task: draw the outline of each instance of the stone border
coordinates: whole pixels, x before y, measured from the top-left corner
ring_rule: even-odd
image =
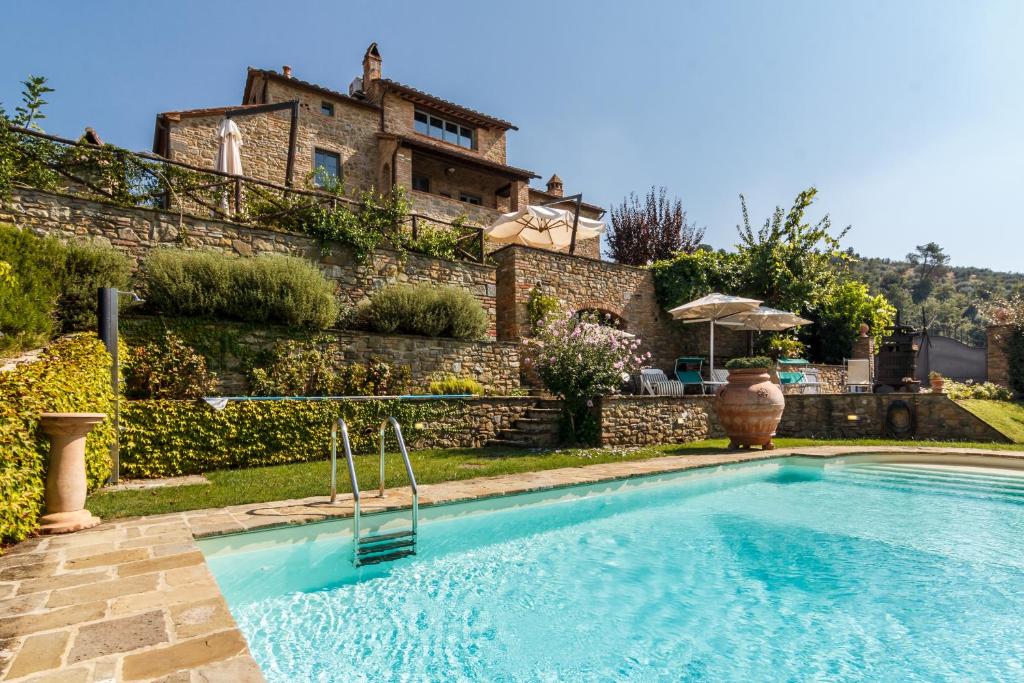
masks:
[[[21,682],[156,681],[178,683],[218,680],[245,683],[264,680],[194,539],[202,537],[352,516],[352,495],[342,495],[334,505],[324,496],[179,513],[109,522],[94,529],[70,535],[34,538],[12,547],[0,562],[0,680]],[[803,456],[827,458],[853,454],[892,453],[998,457],[1024,462],[1024,453],[964,448],[831,446],[655,457],[648,460],[599,464],[421,486],[421,505],[437,505],[742,462]],[[371,495],[364,498],[367,513],[409,506],[408,490],[391,488],[383,500]]]

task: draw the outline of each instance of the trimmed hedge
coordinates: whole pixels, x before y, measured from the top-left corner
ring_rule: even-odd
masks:
[[[45,344],[54,334],[96,329],[97,289],[102,286],[125,287],[129,281],[131,268],[129,258],[115,248],[85,243],[72,242],[65,245],[53,238],[40,237],[26,230],[0,223],[0,260],[11,265],[10,282],[0,282],[0,352],[16,351]]]
[[[372,452],[376,447],[380,422],[392,414],[400,421],[407,444],[412,447],[425,433],[416,423],[434,426],[429,435],[438,436],[438,429],[447,430],[451,407],[443,402],[417,402],[385,400],[363,401],[275,401],[235,402],[218,412],[203,402],[156,400],[123,402],[121,407],[122,437],[120,454],[122,475],[137,478],[175,476],[224,469],[244,468],[324,459],[329,456],[331,424],[339,417],[345,417],[355,452]]]
[[[151,251],[143,263],[147,310],[168,315],[260,322],[280,323],[299,328],[324,329],[334,324],[339,314],[339,305],[334,295],[334,287],[314,265],[301,258],[281,255],[264,255],[244,258],[213,252],[161,248]]]
[[[359,315],[369,328],[380,333],[398,333],[470,340],[482,337],[487,330],[487,315],[480,302],[471,293],[456,287],[421,285],[391,285],[380,290],[361,308]]]
[[[97,412],[113,414],[113,395],[110,385],[110,356],[94,334],[89,333],[61,339],[49,346],[37,360],[22,364],[10,371],[0,373],[0,448],[4,454],[0,461],[0,543],[18,542],[33,532],[44,501],[45,472],[49,457],[50,440],[39,430],[39,416],[45,412]],[[103,483],[110,474],[109,448],[114,438],[114,424],[108,418],[89,432],[86,443],[86,465],[89,488],[93,490]]]

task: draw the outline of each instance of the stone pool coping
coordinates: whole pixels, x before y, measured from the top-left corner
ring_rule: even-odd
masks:
[[[235,506],[112,521],[76,534],[31,538],[0,556],[0,680],[20,683],[138,681],[169,683],[227,682],[244,683],[264,680],[196,543],[196,538],[352,516],[352,495],[343,494],[332,505],[326,496]],[[420,505],[457,502],[721,465],[794,456],[824,457],[871,453],[944,454],[1024,460],[1024,453],[966,448],[829,446],[697,455],[663,456],[647,460],[589,465],[420,486]],[[407,488],[387,490],[384,500],[364,491],[363,510],[371,512],[407,507],[411,502]]]

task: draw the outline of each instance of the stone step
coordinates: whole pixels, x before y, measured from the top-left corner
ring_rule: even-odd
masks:
[[[530,407],[525,412],[525,418],[528,419],[558,422],[561,412],[559,409],[553,409]]]
[[[485,442],[485,447],[519,448],[536,448],[531,443],[509,440],[501,438],[494,438]]]
[[[519,418],[514,421],[512,427],[517,430],[532,433],[557,434],[559,427],[559,423],[557,419],[553,420],[543,419]]]

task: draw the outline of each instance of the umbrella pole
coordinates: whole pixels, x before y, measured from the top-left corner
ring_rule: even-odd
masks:
[[[711,372],[714,368],[714,333],[715,321],[713,318],[710,322],[710,342],[709,365],[709,377]]]

